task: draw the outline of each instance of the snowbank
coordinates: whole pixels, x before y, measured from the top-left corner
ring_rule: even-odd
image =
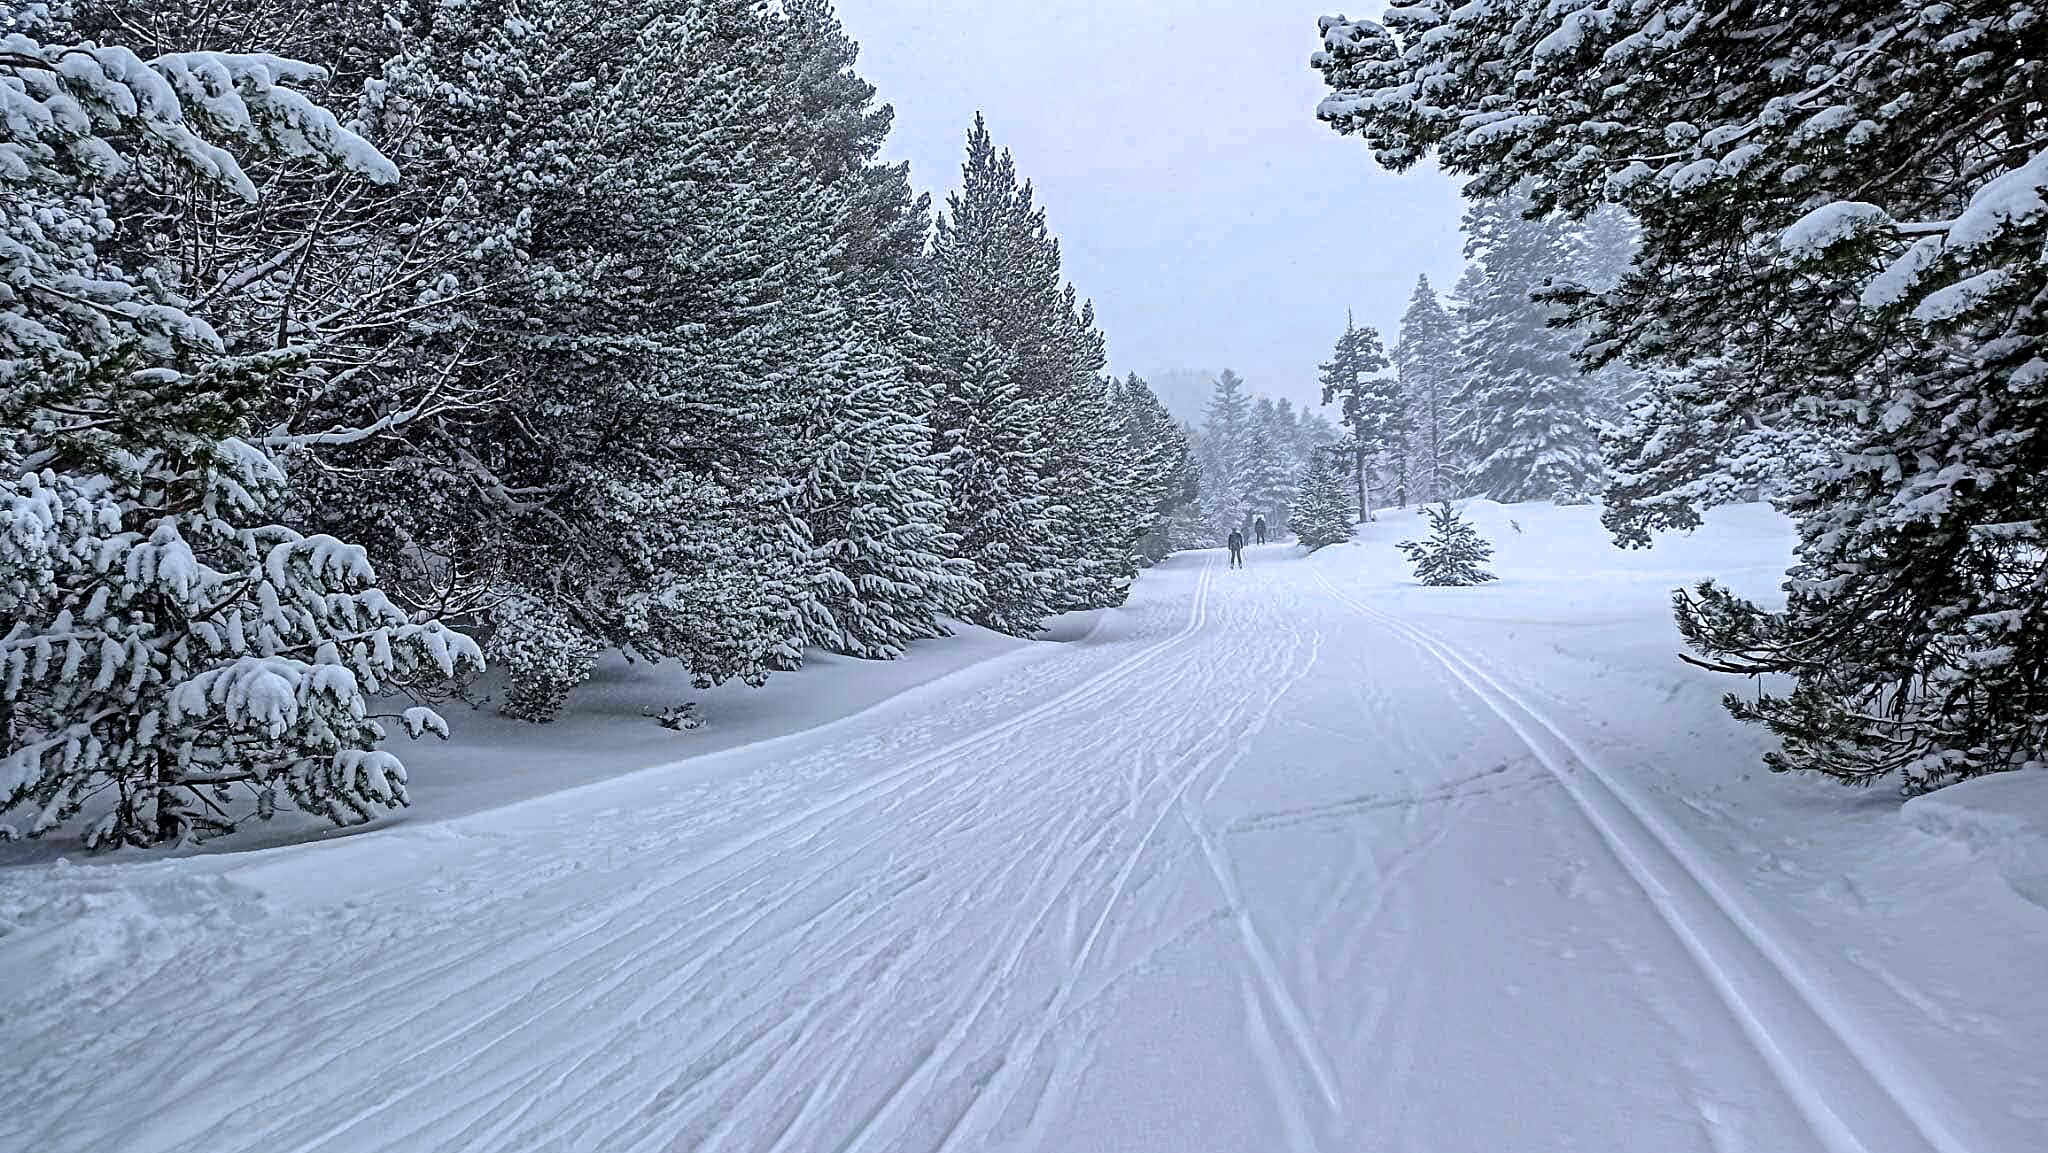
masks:
[[[1021,659],[1090,637],[1107,619],[1099,612],[1057,617],[1039,640],[1022,640],[956,621],[953,636],[915,643],[899,661],[871,662],[820,652],[810,653],[802,669],[773,677],[761,688],[731,682],[708,690],[695,689],[684,666],[629,661],[613,653],[601,661],[590,682],[576,690],[559,720],[538,726],[499,715],[486,683],[479,707],[445,706],[451,739],[406,740],[395,724],[389,746],[406,764],[412,804],[364,825],[340,828],[309,814],[287,812],[186,853],[240,852],[356,836],[369,831],[425,826],[582,788],[653,768],[686,776],[722,770],[713,756],[810,730],[869,711],[885,702],[985,664]],[[0,867],[48,862],[82,854],[74,836],[55,835],[31,841],[0,844]],[[704,724],[690,732],[662,728],[654,715],[684,701],[695,702]],[[158,858],[180,854],[121,852],[100,859]]]
[[[1906,802],[1901,813],[1908,826],[1920,833],[1954,843],[1991,868],[2019,897],[2048,910],[2048,771],[2024,770],[1973,779]]]

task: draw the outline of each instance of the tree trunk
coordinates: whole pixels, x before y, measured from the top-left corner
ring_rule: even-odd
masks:
[[[1374,519],[1372,515],[1366,471],[1366,455],[1362,447],[1355,449],[1355,475],[1357,484],[1360,518],[1360,523],[1369,522]]]

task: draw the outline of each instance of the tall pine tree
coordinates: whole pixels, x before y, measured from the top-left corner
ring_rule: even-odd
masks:
[[[1386,373],[1391,364],[1377,331],[1369,326],[1357,326],[1347,312],[1347,326],[1335,345],[1331,359],[1321,366],[1322,403],[1338,407],[1340,423],[1348,433],[1359,509],[1367,520],[1373,519],[1372,479],[1382,455],[1395,443],[1405,440],[1408,433],[1407,409],[1398,378]]]
[[[1567,232],[1555,220],[1527,218],[1528,200],[1511,196],[1472,204],[1465,215],[1466,256],[1483,270],[1483,280],[1460,312],[1459,390],[1451,402],[1459,413],[1457,452],[1466,459],[1469,491],[1507,502],[1541,499],[1581,503],[1597,491],[1601,469],[1592,395],[1572,356],[1573,341],[1567,331],[1550,326],[1555,308],[1531,296],[1568,272]]]
[[[968,467],[1002,477],[1027,505],[1008,519],[1032,520],[1044,530],[1029,538],[1009,538],[1001,563],[1036,575],[1025,585],[993,576],[967,536],[962,547],[992,599],[981,618],[1008,630],[1030,632],[1047,613],[1121,603],[1137,570],[1137,544],[1149,525],[1150,495],[1124,484],[1124,420],[1112,405],[1103,342],[1089,306],[1061,278],[1061,255],[1030,185],[1020,178],[1011,154],[997,151],[984,120],[978,115],[969,134],[960,188],[950,195],[937,223],[925,272],[931,326],[943,336],[932,346],[944,389],[977,387],[985,403],[1002,405],[1006,411],[971,414],[985,435],[964,436],[970,417],[950,395],[939,406],[934,428],[943,453],[990,452],[992,458]],[[1026,590],[1002,605],[994,604],[1003,586]]]
[[[1426,276],[1419,278],[1401,322],[1394,358],[1398,368],[1402,390],[1409,401],[1412,416],[1410,441],[1415,462],[1416,497],[1419,502],[1440,502],[1454,495],[1455,477],[1450,444],[1453,428],[1450,402],[1457,385],[1458,326],[1439,301]]]
[[[1245,391],[1242,379],[1227,368],[1216,379],[1206,409],[1201,444],[1202,480],[1210,543],[1221,543],[1232,532],[1241,530],[1249,524],[1249,511],[1245,502],[1242,470],[1251,431],[1252,398]]]

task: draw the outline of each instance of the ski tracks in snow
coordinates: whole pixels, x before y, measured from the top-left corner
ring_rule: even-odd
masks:
[[[98,1153],[113,1130],[124,1153],[858,1153],[1159,1147],[1287,1149],[1514,1147],[1453,1128],[1467,1110],[1449,1084],[1492,1022],[1468,1016],[1437,1037],[1412,1007],[1486,991],[1492,973],[1440,952],[1483,940],[1501,900],[1488,870],[1524,871],[1535,857],[1467,860],[1503,823],[1523,788],[1570,797],[1527,808],[1560,823],[1576,884],[1601,847],[1654,910],[1633,911],[1658,955],[1695,966],[1720,1000],[1684,978],[1737,1064],[1761,1055],[1792,1105],[1772,1105],[1786,1132],[1809,1126],[1827,1153],[1985,1153],[1949,1126],[1908,1065],[1830,1000],[1812,968],[1675,832],[1544,712],[1478,659],[1334,586],[1309,564],[1262,564],[1225,576],[1213,554],[1181,559],[1147,581],[1130,640],[1077,647],[955,693],[929,693],[812,741],[785,740],[753,775],[696,788],[645,778],[630,804],[592,816],[581,801],[472,834],[416,892],[305,913],[254,907],[242,928],[190,934],[118,986],[104,1032],[65,1033],[70,1016],[31,1003],[0,1023],[34,1107],[0,1109],[0,1147]],[[1499,1039],[1542,1045],[1545,1014]],[[1179,1132],[1116,1127],[1145,1110]]]
[[[1425,653],[1501,720],[1556,780],[1706,977],[1828,1153],[1969,1153],[1977,1147],[1954,1128],[1955,1110],[1926,1097],[1927,1080],[1828,994],[1782,933],[1765,926],[1745,899],[1652,807],[1639,799],[1542,710],[1476,659],[1419,627],[1370,606],[1314,571],[1314,579],[1331,597]]]
[[[133,1018],[187,1027],[176,1045],[153,1029],[111,1051],[115,1037],[36,1037],[23,1017],[7,1033],[42,1054],[34,1070],[56,1107],[41,1117],[0,1115],[0,1145],[77,1150],[64,1118],[78,1107],[118,1115],[125,1093],[190,1088],[190,1097],[131,1128],[124,1149],[162,1153],[396,1153],[407,1150],[789,1150],[976,1149],[1007,1142],[1046,1146],[1059,1092],[1088,1058],[1081,1019],[1115,980],[1104,945],[1150,913],[1132,898],[1181,848],[1160,835],[1227,774],[1288,688],[1312,667],[1319,638],[1287,631],[1271,597],[1240,596],[1218,620],[1213,556],[1181,581],[1191,592],[1179,627],[963,736],[869,770],[708,845],[689,813],[677,828],[660,809],[618,815],[615,830],[563,823],[522,845],[496,837],[435,882],[426,910],[367,903],[231,938],[220,956],[187,958],[122,1006]],[[1259,979],[1290,1031],[1305,1037],[1283,988]],[[520,870],[511,887],[493,887],[499,868]]]

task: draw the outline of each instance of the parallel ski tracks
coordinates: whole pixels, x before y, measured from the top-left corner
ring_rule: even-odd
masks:
[[[1950,1123],[1947,1110],[1926,1096],[1905,1061],[1848,1010],[1836,1003],[1778,934],[1761,925],[1759,914],[1654,807],[1640,799],[1542,710],[1460,649],[1419,627],[1372,607],[1315,572],[1315,581],[1334,599],[1400,637],[1437,662],[1502,722],[1560,784],[1713,987],[1829,1153],[1972,1153],[1973,1147]]]

